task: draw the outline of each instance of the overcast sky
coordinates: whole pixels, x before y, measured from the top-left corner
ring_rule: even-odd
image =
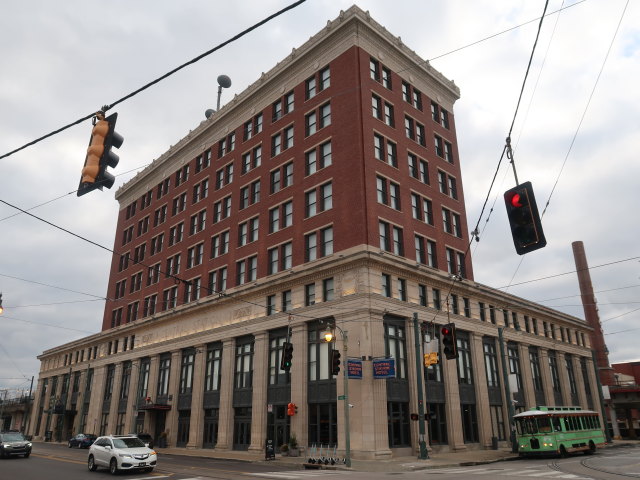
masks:
[[[570,7],[545,19],[512,136],[519,181],[532,181],[541,211],[552,194],[543,221],[548,247],[520,258],[514,251],[501,193],[515,185],[513,173],[503,162],[485,212],[479,217],[510,127],[532,47],[545,2],[526,0],[356,0],[356,4],[461,88],[461,97],[454,109],[470,231],[480,219],[480,241],[471,248],[476,280],[584,319],[575,272],[572,241],[584,241],[611,363],[640,360],[640,290],[638,205],[640,170],[637,130],[640,124],[640,4],[625,0],[549,1],[548,12]],[[0,20],[0,155],[98,110],[290,4],[288,0],[247,0],[235,2],[138,0],[101,2],[78,0],[60,2],[26,0],[4,3]],[[222,94],[225,103],[354,3],[346,0],[308,0],[300,6],[206,58],[117,106],[117,131],[124,136],[114,189],[75,196],[92,126],[89,120],[0,161],[0,200],[24,208],[37,216],[112,249],[118,209],[114,191],[202,122],[206,108],[215,107],[218,75],[227,74],[234,84]],[[37,355],[50,348],[100,331],[112,254],[0,203],[0,289],[5,310],[0,319],[0,389],[26,389],[39,370]],[[447,53],[512,28],[513,30],[452,53]]]

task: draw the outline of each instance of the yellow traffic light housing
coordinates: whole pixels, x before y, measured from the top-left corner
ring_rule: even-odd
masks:
[[[83,195],[95,189],[111,188],[115,181],[115,177],[110,173],[106,171],[107,167],[116,167],[119,161],[119,157],[111,150],[111,148],[120,148],[123,142],[123,137],[115,131],[115,125],[117,118],[117,112],[105,118],[103,112],[96,114],[95,121],[90,140],[77,194],[77,196]]]

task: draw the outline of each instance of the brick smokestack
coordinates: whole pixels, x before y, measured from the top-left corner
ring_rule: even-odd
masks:
[[[591,335],[591,347],[595,351],[600,381],[602,385],[615,385],[614,371],[610,365],[608,357],[608,350],[605,343],[604,337],[599,318],[598,311],[583,243],[580,241],[572,242],[572,247],[574,256],[584,312],[586,323],[594,329]]]

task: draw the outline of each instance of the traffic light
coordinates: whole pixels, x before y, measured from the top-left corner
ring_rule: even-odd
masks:
[[[546,242],[539,215],[531,182],[526,182],[511,189],[504,193],[504,198],[515,248],[518,254],[522,255],[546,246]]]
[[[283,351],[281,359],[280,369],[289,372],[292,365],[293,349],[293,344],[289,342],[285,342],[283,346]]]
[[[111,188],[115,181],[115,177],[110,173],[106,171],[107,167],[116,167],[119,161],[119,157],[110,149],[114,148],[120,148],[123,142],[123,137],[114,131],[117,118],[117,112],[105,118],[103,114],[99,113],[93,128],[78,190],[76,196],[81,196],[95,189]]]
[[[433,365],[438,364],[439,361],[437,352],[431,352],[430,357],[431,355],[430,363]]]
[[[424,360],[424,366],[427,367],[434,365],[438,363],[438,356],[437,352],[433,352],[429,353],[425,353],[423,356]]]
[[[446,358],[449,359],[457,358],[458,353],[457,348],[455,326],[452,322],[441,327],[441,341],[443,349],[443,353]]]
[[[341,355],[339,351],[339,350],[332,349],[330,358],[331,362],[331,371],[332,375],[338,375],[340,371],[340,367],[341,361],[340,362]]]
[[[287,408],[287,415],[290,416],[294,416],[297,412],[297,405],[293,403],[288,403]]]

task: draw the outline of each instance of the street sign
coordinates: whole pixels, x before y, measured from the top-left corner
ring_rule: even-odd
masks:
[[[373,377],[377,379],[391,378],[395,378],[396,375],[395,370],[395,358],[386,358],[384,359],[373,359]]]
[[[340,395],[336,398],[338,398],[338,400],[345,400],[346,398],[346,396],[344,395]]]

